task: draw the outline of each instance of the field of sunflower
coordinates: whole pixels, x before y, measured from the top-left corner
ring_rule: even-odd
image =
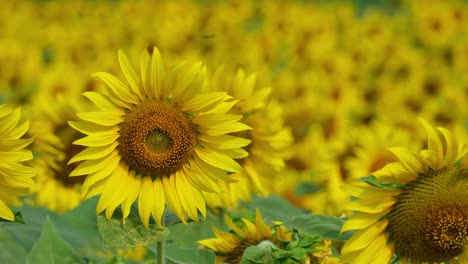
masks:
[[[308,0],[277,1],[259,0],[166,0],[162,1],[90,0],[3,0],[0,10],[0,263],[84,263],[103,264],[132,263],[329,264],[468,263],[468,1],[378,0],[330,1]]]

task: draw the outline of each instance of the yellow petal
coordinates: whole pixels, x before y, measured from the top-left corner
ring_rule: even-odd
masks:
[[[368,227],[376,222],[389,212],[389,210],[387,210],[382,212],[373,214],[367,213],[356,213],[350,216],[349,218],[343,225],[340,233],[342,233],[351,230],[357,230],[364,229]]]
[[[458,152],[458,144],[452,133],[448,130],[444,128],[440,127],[436,128],[443,136],[444,141],[445,145],[445,155],[444,164],[450,167],[457,158]]]
[[[83,121],[69,121],[68,123],[71,127],[80,132],[87,135],[95,133],[113,132],[117,132],[118,128],[117,127],[113,128],[111,128],[99,125],[94,123]]]
[[[423,158],[419,152],[407,148],[399,147],[388,148],[389,152],[390,151],[397,157],[406,169],[410,172],[414,173],[418,173],[427,172],[427,166],[425,163]]]
[[[242,167],[236,162],[231,158],[225,155],[219,153],[213,152],[208,152],[202,149],[196,147],[195,151],[198,157],[205,162],[215,167],[223,169],[230,172],[242,172]]]
[[[151,212],[153,208],[153,202],[156,202],[152,199],[154,198],[153,191],[154,193],[153,186],[152,178],[147,176],[142,178],[140,192],[138,199],[138,208],[140,217],[144,226],[148,228],[149,224],[149,218],[151,214]]]
[[[350,202],[346,205],[345,206],[346,209],[357,211],[368,213],[379,213],[384,211],[391,207],[395,202],[395,198],[391,197],[385,197],[382,199],[381,197],[375,196],[376,197],[375,201],[374,199],[362,199],[354,200]]]
[[[441,168],[442,167],[443,153],[443,146],[439,136],[434,128],[430,125],[423,119],[419,117],[419,121],[421,122],[425,129],[427,134],[428,148],[430,150],[437,154],[437,160],[432,169],[437,170]]]
[[[161,55],[157,47],[153,47],[153,52],[151,58],[151,75],[150,79],[151,83],[151,87],[154,91],[155,96],[158,97],[162,96],[161,92],[163,91],[163,81],[166,78],[165,67],[162,60]]]
[[[261,237],[266,238],[270,237],[271,235],[271,231],[268,225],[266,225],[261,214],[259,209],[257,207],[256,212],[256,223],[257,231],[260,235]]]
[[[129,109],[132,104],[138,104],[138,99],[136,95],[131,93],[131,92],[127,86],[113,75],[105,72],[99,72],[92,74],[93,77],[103,82],[108,86],[109,90],[114,96],[109,97],[114,103],[122,107]]]
[[[86,175],[97,172],[98,171],[103,170],[112,163],[120,160],[120,158],[117,152],[113,152],[112,154],[102,159],[92,160],[88,160],[83,162],[74,169],[70,174],[70,176]]]
[[[14,221],[14,215],[10,208],[1,200],[0,201],[0,218],[2,218],[10,221]]]
[[[141,177],[135,175],[135,173],[131,171],[128,171],[127,179],[128,183],[127,190],[128,194],[127,198],[123,201],[122,206],[123,222],[125,225],[125,221],[128,216],[129,216],[131,207],[138,197],[139,193],[140,195],[141,181],[142,181]],[[125,167],[124,167],[126,171],[129,168]]]
[[[160,178],[158,178],[153,181],[153,204],[152,215],[159,227],[163,226],[162,222],[162,218],[164,217],[165,208],[166,206],[166,202],[163,183],[162,182]]]
[[[187,112],[202,112],[207,108],[225,100],[229,97],[226,92],[211,92],[213,93],[199,94],[198,94],[191,99],[186,102],[182,107],[182,111]]]
[[[168,208],[184,223],[188,222],[187,221],[187,215],[183,209],[180,202],[179,195],[176,188],[176,184],[174,175],[170,175],[169,177],[163,177],[163,181],[162,182],[164,187],[164,191]],[[184,194],[179,194],[182,195]]]
[[[356,250],[364,249],[375,243],[375,241],[378,237],[382,235],[386,227],[387,227],[388,221],[378,221],[372,225],[367,228],[361,230],[356,233],[346,242],[341,251],[343,255]],[[369,262],[358,262],[361,263],[371,263]]]
[[[198,213],[196,203],[197,200],[195,195],[199,194],[199,191],[193,188],[191,184],[187,180],[185,175],[180,171],[175,172],[173,178],[174,176],[177,183],[175,187],[177,191],[180,195],[179,194],[179,199],[184,210],[190,218],[197,222],[198,222]]]
[[[83,95],[93,102],[99,108],[104,111],[113,112],[117,113],[123,116],[125,113],[122,109],[114,104],[108,99],[103,95],[97,92],[89,91],[91,92],[84,92]]]
[[[123,51],[119,49],[118,54],[119,63],[123,73],[125,76],[132,89],[133,93],[137,95],[139,97],[137,98],[142,98],[139,88],[139,79],[137,74],[129,62],[128,58]]]
[[[113,151],[114,151],[118,144],[117,140],[115,142],[109,145],[104,146],[100,147],[90,147],[85,149],[79,153],[74,156],[68,163],[69,164],[79,161],[85,160],[89,160],[102,158],[108,155]]]
[[[81,113],[77,114],[78,117],[83,120],[98,124],[104,126],[114,126],[122,122],[123,122],[124,118],[117,112],[84,112],[86,113]]]
[[[110,131],[108,132],[97,132],[89,135],[83,138],[77,140],[73,142],[73,144],[91,147],[100,147],[113,144],[119,137],[118,133],[114,131]]]
[[[234,136],[229,135],[209,136],[202,134],[198,136],[199,141],[203,142],[207,142],[221,149],[229,149],[240,148],[246,146],[250,144],[251,140]]]

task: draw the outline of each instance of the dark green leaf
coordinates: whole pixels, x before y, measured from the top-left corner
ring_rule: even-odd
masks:
[[[44,224],[41,235],[39,239],[35,244],[31,250],[27,258],[28,263],[41,264],[51,264],[58,263],[56,264],[69,263],[85,263],[74,251],[69,244],[60,237],[56,231],[51,223],[49,218],[47,218]]]
[[[320,186],[310,183],[306,182],[302,182],[297,185],[294,191],[294,195],[299,196],[299,197],[302,196],[318,192],[321,188]]]
[[[296,216],[291,218],[283,223],[285,226],[291,229],[297,229],[303,232],[308,233],[313,235],[317,235],[327,239],[338,241],[345,240],[350,236],[346,233],[341,236],[339,234],[342,227],[346,219],[332,216],[310,214],[306,215]]]
[[[194,263],[192,264],[202,263],[206,263],[208,264],[215,263],[216,256],[212,251],[194,248],[182,248],[172,244],[168,243],[166,245],[166,258],[175,263],[180,264],[187,264]]]
[[[115,219],[107,220],[104,216],[100,215],[97,216],[97,221],[98,229],[104,240],[105,245],[109,247],[131,247],[146,246],[163,239],[169,234],[167,228],[159,228],[154,224],[150,224],[148,229],[143,225],[140,218],[130,213],[130,216],[126,219],[126,223],[124,225],[121,219]]]
[[[360,181],[365,182],[373,186],[381,188],[392,189],[401,189],[405,186],[402,184],[390,183],[382,182],[378,181],[376,177],[372,175],[370,176],[363,177],[359,179]]]
[[[26,252],[22,246],[22,245],[17,242],[8,230],[4,229],[0,229],[0,263],[17,264],[22,264],[26,262]]]
[[[247,248],[244,251],[240,264],[244,264],[263,263],[271,263],[272,259],[271,254],[272,251],[270,246],[251,246]]]
[[[251,203],[244,203],[241,205],[249,210],[249,211],[254,212],[257,207],[259,209],[264,219],[271,221],[283,221],[287,220],[291,218],[291,216],[305,215],[307,212],[294,206],[288,201],[276,195],[265,197],[253,197]]]

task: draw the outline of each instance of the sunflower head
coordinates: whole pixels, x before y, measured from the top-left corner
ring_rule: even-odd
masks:
[[[356,211],[343,226],[342,231],[354,229],[361,229],[346,242],[342,250],[343,259],[351,262],[369,260],[379,263],[388,263],[395,253],[404,260],[416,263],[437,263],[447,261],[468,261],[468,253],[465,249],[468,240],[468,168],[465,163],[467,154],[466,148],[461,146],[450,131],[440,127],[434,128],[421,119],[427,134],[427,149],[416,151],[406,148],[395,147],[389,149],[398,160],[388,164],[374,174],[376,180],[366,182],[371,185],[360,183],[345,187],[346,191],[353,196],[360,198],[349,203],[348,209]],[[382,251],[380,255],[371,255],[378,251]]]
[[[13,109],[6,105],[0,105],[0,170],[1,174],[0,177],[2,180],[0,186],[0,218],[13,221],[16,217],[8,206],[18,202],[19,197],[30,193],[35,184],[32,178],[36,175],[37,170],[24,164],[24,162],[34,159],[31,151],[24,148],[33,142],[33,138],[22,138],[29,129],[29,121],[21,122],[21,113],[20,108]]]
[[[81,122],[70,122],[71,126],[87,136],[74,142],[87,148],[72,158],[72,162],[82,161],[70,175],[74,176],[87,175],[81,191],[85,198],[101,194],[96,213],[106,212],[106,217],[110,218],[117,207],[122,204],[123,220],[129,215],[131,205],[138,199],[139,214],[144,224],[148,226],[151,215],[160,226],[166,206],[185,223],[189,217],[197,221],[200,213],[204,216],[206,211],[205,201],[201,191],[215,193],[220,191],[219,182],[231,182],[229,174],[241,172],[242,168],[234,159],[250,141],[228,134],[251,129],[239,121],[243,116],[229,113],[230,109],[238,102],[222,91],[207,93],[201,92],[206,76],[205,67],[200,63],[180,63],[171,68],[165,67],[158,49],[154,48],[151,55],[145,49],[140,58],[140,73],[135,72],[126,55],[120,50],[118,56],[121,68],[126,80],[122,81],[108,73],[102,72],[94,73],[94,77],[106,84],[103,92],[88,91],[84,93],[100,110],[93,112],[78,113]]]

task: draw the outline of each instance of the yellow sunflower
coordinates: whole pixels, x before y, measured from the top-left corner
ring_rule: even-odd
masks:
[[[390,263],[395,254],[404,263],[438,263],[442,262],[459,263],[468,263],[468,252],[467,248],[468,234],[468,170],[466,159],[468,148],[460,145],[451,132],[441,127],[434,128],[421,119],[427,134],[427,148],[418,152],[408,148],[396,147],[389,149],[399,161],[390,163],[373,174],[377,180],[358,183],[343,187],[347,193],[358,198],[350,202],[347,208],[356,212],[345,223],[341,231],[358,230],[345,244],[341,251],[343,263]]]
[[[291,240],[292,233],[287,230],[285,226],[277,226],[275,232],[272,232],[272,228],[264,222],[263,218],[259,210],[257,208],[256,213],[255,223],[253,223],[247,219],[242,218],[242,221],[245,225],[245,227],[241,228],[234,224],[231,218],[225,215],[225,221],[227,224],[234,232],[225,232],[213,227],[216,238],[212,238],[198,241],[198,243],[214,251],[217,254],[216,263],[229,263],[234,264],[239,263],[242,258],[245,249],[246,249],[250,246],[260,245],[258,244],[267,242],[277,247],[282,247],[281,241],[287,241]]]
[[[81,201],[81,194],[80,190],[85,177],[69,177],[70,172],[76,167],[77,163],[70,165],[67,164],[73,156],[85,149],[85,148],[71,143],[84,135],[68,125],[67,121],[75,118],[77,111],[85,109],[88,106],[81,97],[73,96],[70,94],[77,93],[76,89],[66,85],[63,89],[76,91],[66,91],[67,96],[58,93],[55,97],[42,90],[34,99],[31,116],[31,127],[28,133],[35,138],[32,149],[37,157],[33,160],[32,165],[38,170],[37,183],[34,191],[35,195],[35,204],[46,207],[50,210],[61,212],[66,212],[76,207]],[[52,100],[55,104],[49,104]]]
[[[271,225],[266,224],[259,210],[257,209],[254,223],[242,217],[242,222],[237,225],[227,216],[225,216],[225,221],[232,231],[230,232],[225,232],[213,227],[216,238],[205,239],[198,241],[199,244],[214,251],[217,256],[216,263],[226,263],[235,264],[240,263],[247,248],[254,246],[258,248],[271,247],[273,251],[280,253],[271,253],[262,257],[262,260],[269,259],[271,263],[278,261],[282,263],[289,263],[290,256],[296,261],[300,261],[301,264],[331,264],[339,261],[336,257],[332,257],[331,242],[320,237],[304,233],[300,233],[296,230],[292,231],[283,226],[281,222],[275,222]],[[291,253],[300,248],[307,254],[293,257]]]
[[[68,123],[74,128],[88,136],[73,142],[88,148],[72,158],[71,162],[83,161],[69,176],[88,175],[82,187],[83,198],[101,194],[96,210],[98,214],[104,211],[109,220],[117,206],[122,205],[123,221],[129,215],[131,206],[137,198],[140,217],[144,225],[148,227],[150,214],[160,227],[166,206],[185,223],[188,218],[198,221],[198,212],[205,217],[206,205],[201,192],[219,192],[218,181],[230,181],[229,173],[241,173],[242,167],[232,158],[250,141],[227,134],[250,129],[247,125],[239,122],[242,116],[227,113],[237,102],[225,92],[199,93],[207,72],[201,63],[180,63],[166,71],[158,49],[154,48],[151,56],[145,49],[140,58],[140,76],[132,68],[126,55],[120,50],[118,58],[127,84],[112,75],[101,71],[92,75],[106,84],[106,89],[102,93],[94,92],[83,93],[99,107],[100,111],[80,113],[78,117],[84,121]]]
[[[19,197],[30,193],[30,189],[34,187],[34,182],[32,178],[36,173],[36,169],[23,165],[22,162],[33,159],[32,151],[25,149],[33,140],[32,138],[22,138],[29,128],[29,121],[19,123],[21,114],[19,108],[11,109],[5,105],[0,105],[0,218],[13,221],[15,217],[8,205],[16,203]]]
[[[292,144],[292,136],[289,128],[284,125],[283,114],[283,106],[276,101],[269,99],[271,88],[259,88],[255,74],[248,75],[240,68],[236,73],[231,75],[219,69],[215,74],[209,89],[226,89],[229,94],[240,101],[232,108],[231,113],[244,116],[242,121],[254,129],[242,135],[253,142],[238,153],[233,153],[237,158],[241,158],[240,162],[245,171],[233,175],[237,182],[222,185],[222,192],[219,197],[209,193],[205,195],[211,208],[233,208],[241,201],[249,201],[252,193],[263,195],[271,194],[275,183],[273,179],[278,176],[285,167],[285,160],[290,154],[288,147]]]

